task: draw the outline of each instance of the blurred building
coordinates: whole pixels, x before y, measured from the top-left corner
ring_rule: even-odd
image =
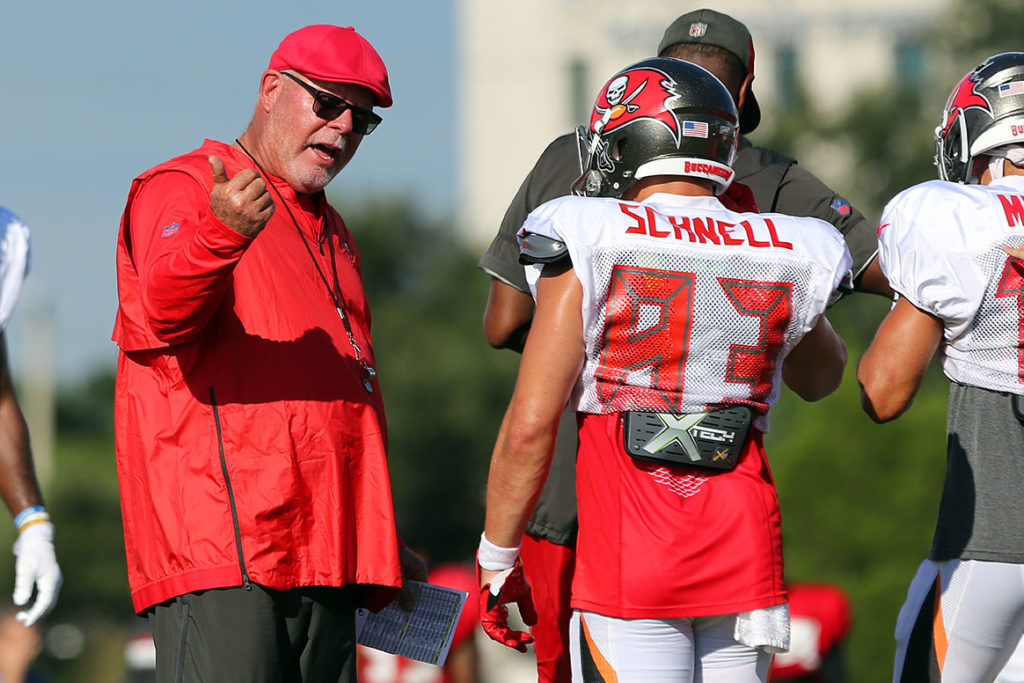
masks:
[[[802,90],[823,113],[838,112],[855,91],[898,74],[911,83],[923,79],[927,66],[922,33],[940,19],[952,0],[862,0],[856,3],[824,3],[817,0],[723,0],[712,3],[659,0],[627,3],[616,0],[520,0],[514,3],[496,3],[489,0],[456,0],[458,48],[458,166],[461,174],[458,194],[459,220],[467,236],[479,246],[489,243],[508,203],[547,142],[585,122],[597,91],[617,69],[653,54],[665,28],[680,14],[709,5],[744,22],[753,34],[756,61],[754,89],[763,110],[763,126],[770,129],[772,118],[785,110],[785,103]]]

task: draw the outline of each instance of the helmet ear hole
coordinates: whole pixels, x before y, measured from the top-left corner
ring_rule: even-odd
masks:
[[[951,166],[955,167],[958,163],[962,162],[964,142],[959,129],[959,120],[957,125],[948,135],[948,152]]]
[[[615,161],[621,161],[626,154],[627,140],[625,137],[619,137],[614,142],[609,152],[610,158]]]

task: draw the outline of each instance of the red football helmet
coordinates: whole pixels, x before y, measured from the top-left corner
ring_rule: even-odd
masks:
[[[704,68],[682,60],[667,58],[652,58],[636,63],[619,72],[604,86],[595,103],[589,128],[581,126],[577,131],[580,144],[582,174],[573,187],[574,193],[589,196],[618,197],[638,179],[656,175],[679,175],[713,180],[718,195],[732,183],[734,173],[731,167],[736,153],[739,133],[737,109],[729,92],[717,78]]]

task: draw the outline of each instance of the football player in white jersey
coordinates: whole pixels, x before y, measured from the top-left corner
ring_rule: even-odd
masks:
[[[18,533],[13,549],[16,557],[13,601],[19,608],[15,618],[29,627],[54,608],[63,578],[57,562],[53,543],[54,527],[44,507],[33,465],[26,422],[16,395],[8,364],[5,328],[14,310],[24,278],[28,273],[30,246],[29,228],[15,214],[0,205],[0,496],[14,517],[14,526]]]
[[[557,198],[533,211],[521,230],[522,255],[537,305],[514,392],[492,455],[485,527],[479,550],[482,623],[492,639],[525,651],[530,636],[508,628],[505,604],[516,601],[528,625],[535,616],[518,558],[518,546],[548,470],[559,417],[568,400],[579,416],[577,479],[579,534],[573,584],[571,654],[574,682],[647,679],[745,682],[766,681],[773,652],[788,647],[789,623],[781,553],[781,517],[761,438],[783,382],[806,400],[819,400],[839,386],[847,349],[823,315],[829,300],[849,276],[851,257],[839,232],[820,219],[732,211],[718,199],[730,184],[738,134],[737,110],[727,89],[704,68],[675,59],[649,59],[617,73],[597,97],[589,128],[579,131],[584,169],[575,196]]]
[[[898,648],[893,681],[906,680],[921,663],[912,631],[929,590],[934,604],[931,643],[942,682],[1023,680],[999,671],[1020,639],[1024,623],[1024,379],[1024,262],[1018,248],[1024,241],[1024,53],[1005,53],[993,56],[966,75],[951,92],[935,135],[939,180],[922,183],[895,196],[883,213],[879,236],[879,261],[898,298],[860,362],[858,372],[864,409],[878,423],[895,419],[909,407],[935,352],[940,352],[943,371],[951,381],[947,427],[947,471],[930,555],[915,577],[897,625]]]

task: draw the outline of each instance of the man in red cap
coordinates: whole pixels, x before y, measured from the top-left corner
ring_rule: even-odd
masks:
[[[273,54],[261,80],[253,119],[234,145],[208,140],[199,148],[148,170],[133,181],[122,218],[117,249],[119,307],[112,337],[120,348],[115,405],[116,446],[130,585],[135,610],[149,619],[157,646],[157,680],[333,681],[354,679],[354,607],[380,607],[398,593],[404,578],[425,578],[423,561],[404,548],[397,537],[386,459],[386,427],[370,337],[369,312],[361,281],[359,251],[340,215],[327,202],[323,191],[382,119],[372,109],[392,105],[386,68],[373,47],[352,28],[316,24],[289,34]]]

